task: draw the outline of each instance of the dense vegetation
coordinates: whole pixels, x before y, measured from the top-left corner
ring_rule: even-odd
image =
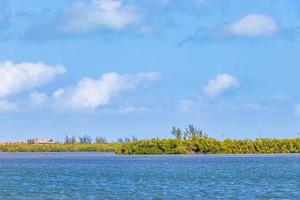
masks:
[[[221,141],[216,140],[212,138],[206,137],[190,139],[157,139],[143,140],[126,143],[123,143],[121,147],[116,150],[116,153],[123,154],[243,154],[266,153],[300,153],[300,138],[290,139],[272,139],[266,138],[251,140],[246,139],[244,140],[238,140],[228,139]]]
[[[108,152],[112,152],[116,150],[116,149],[120,147],[120,144],[116,143],[102,144],[85,144],[78,143],[74,144],[24,144],[4,144],[0,145],[0,152],[72,152],[89,151]]]
[[[262,138],[253,140],[245,139],[244,140],[228,139],[221,141],[208,137],[203,131],[196,128],[192,125],[189,125],[183,132],[180,128],[173,127],[171,132],[175,139],[157,139],[143,140],[133,141],[122,144],[121,148],[116,149],[116,153],[121,154],[243,154],[276,153],[300,153],[300,138],[290,139],[282,139]]]
[[[207,137],[201,137],[203,138],[187,139],[157,139],[141,140],[119,143],[95,144],[83,144],[79,143],[71,144],[48,144],[44,145],[36,144],[4,144],[0,145],[0,152],[71,152],[88,151],[111,152],[115,152],[119,154],[243,154],[250,153],[248,154],[257,153],[300,153],[300,138],[290,139],[270,139],[266,138],[251,140],[238,140],[228,139],[220,141]]]
[[[85,135],[81,137],[70,136],[66,136],[64,143],[46,144],[20,144],[0,144],[0,152],[69,152],[90,151],[111,152],[115,152],[118,154],[243,154],[266,153],[300,153],[300,138],[288,139],[283,139],[261,138],[253,140],[247,139],[240,140],[234,139],[217,140],[207,136],[203,131],[196,128],[192,125],[189,125],[183,132],[180,128],[173,127],[171,132],[175,139],[155,139],[139,140],[135,137],[122,139],[118,139],[117,142],[108,143],[105,137],[97,137],[93,139],[89,136]]]

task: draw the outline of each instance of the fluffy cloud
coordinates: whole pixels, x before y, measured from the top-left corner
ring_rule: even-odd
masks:
[[[203,86],[203,91],[207,96],[212,97],[216,97],[218,96],[225,91],[231,89],[238,88],[239,86],[239,81],[234,77],[230,75],[226,74],[218,74],[214,79],[210,80],[209,80],[208,84],[204,87]]]
[[[50,66],[40,62],[36,63],[24,62],[25,63],[15,64],[10,61],[0,62],[0,78],[1,76],[0,85],[0,98],[6,97],[13,94],[20,92],[27,89],[30,89],[41,86],[51,81],[58,75],[65,73],[65,68],[62,66]]]
[[[69,7],[65,9],[62,16],[62,22],[59,27],[63,31],[74,31],[83,32],[93,30],[98,28],[103,27],[116,30],[119,30],[137,21],[139,17],[137,13],[133,7],[128,6],[124,5],[123,0],[94,0],[89,3],[78,1],[73,4]]]
[[[150,110],[150,108],[143,106],[128,106],[130,107],[126,107],[119,109],[119,112],[123,114],[138,113],[146,112]]]
[[[34,106],[42,105],[44,103],[48,100],[48,96],[44,93],[36,92],[32,92],[34,93],[31,93],[29,97],[30,99],[30,103]]]
[[[18,106],[17,105],[16,103],[10,102],[6,100],[0,100],[0,112],[7,112],[16,111]]]
[[[198,102],[197,102],[193,100],[187,99],[183,99],[180,101],[179,108],[180,110],[184,112],[190,112],[191,110],[195,110],[196,107],[198,107]]]
[[[269,36],[275,33],[279,30],[279,26],[277,22],[270,16],[268,15],[252,13],[245,16],[237,21],[223,27],[221,31],[222,33],[226,35],[239,36],[252,37],[265,36]]]
[[[55,100],[60,98],[64,95],[65,91],[64,89],[60,89],[56,90],[52,95],[52,98]]]
[[[51,97],[57,102],[61,102],[64,106],[68,106],[74,108],[89,108],[93,109],[99,106],[108,104],[112,98],[118,96],[120,93],[134,89],[146,83],[146,82],[153,81],[158,79],[160,75],[157,73],[143,73],[132,75],[127,74],[123,75],[116,73],[105,73],[98,79],[93,79],[88,77],[81,80],[78,83],[74,88],[67,90],[61,89],[55,92]]]

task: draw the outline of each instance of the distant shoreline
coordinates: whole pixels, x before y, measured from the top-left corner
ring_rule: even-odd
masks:
[[[264,138],[260,138],[252,140],[248,139],[239,140],[235,139],[226,139],[221,141],[216,139],[204,136],[205,137],[197,137],[189,139],[156,139],[142,140],[125,143],[118,148],[116,153],[123,154],[269,154],[292,153],[300,153],[300,138],[284,139]]]
[[[252,140],[248,139],[239,140],[233,139],[226,139],[221,141],[208,137],[198,137],[200,138],[186,139],[154,139],[140,140],[118,143],[92,144],[84,144],[80,143],[70,144],[0,144],[0,152],[114,152],[115,154],[134,155],[142,155],[149,154],[147,155],[170,154],[182,154],[195,155],[202,154],[209,155],[213,154],[224,155],[251,155],[256,154],[260,155],[267,154],[293,154],[300,153],[300,138],[284,139],[260,138]]]
[[[177,154],[129,154],[131,155],[125,154],[116,154],[115,152],[111,151],[60,151],[46,151],[42,152],[36,151],[26,151],[20,152],[0,152],[0,155],[3,154],[43,154],[47,155],[48,153],[53,154],[71,154],[69,155],[76,154],[84,154],[86,153],[90,155],[91,154],[109,155],[122,156],[186,156],[191,157],[195,156],[195,157],[199,156],[208,157],[250,157],[257,156],[261,157],[268,156],[266,157],[279,156],[287,156],[291,155],[300,156],[300,153],[252,153],[228,154]]]

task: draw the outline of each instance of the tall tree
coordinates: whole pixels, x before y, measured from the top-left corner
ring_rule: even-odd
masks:
[[[92,142],[92,138],[91,137],[87,135],[83,135],[82,137],[79,137],[79,142],[83,144],[91,144]]]
[[[181,129],[180,128],[172,127],[171,134],[177,139],[182,139],[182,134],[183,136]]]
[[[96,137],[95,142],[97,144],[106,144],[107,142],[106,138],[104,137]]]
[[[67,135],[66,134],[64,143],[67,144],[75,144],[77,141],[76,137],[72,135],[73,136],[69,136]]]
[[[190,124],[185,130],[184,134],[184,138],[187,139],[194,139],[204,137],[205,135],[202,130],[195,128],[194,125]]]

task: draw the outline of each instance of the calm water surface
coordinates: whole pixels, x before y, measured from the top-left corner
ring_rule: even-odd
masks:
[[[0,199],[180,199],[300,199],[300,155],[259,155],[229,156],[219,155],[197,156],[188,155],[158,156],[119,156],[109,153],[0,153]]]

